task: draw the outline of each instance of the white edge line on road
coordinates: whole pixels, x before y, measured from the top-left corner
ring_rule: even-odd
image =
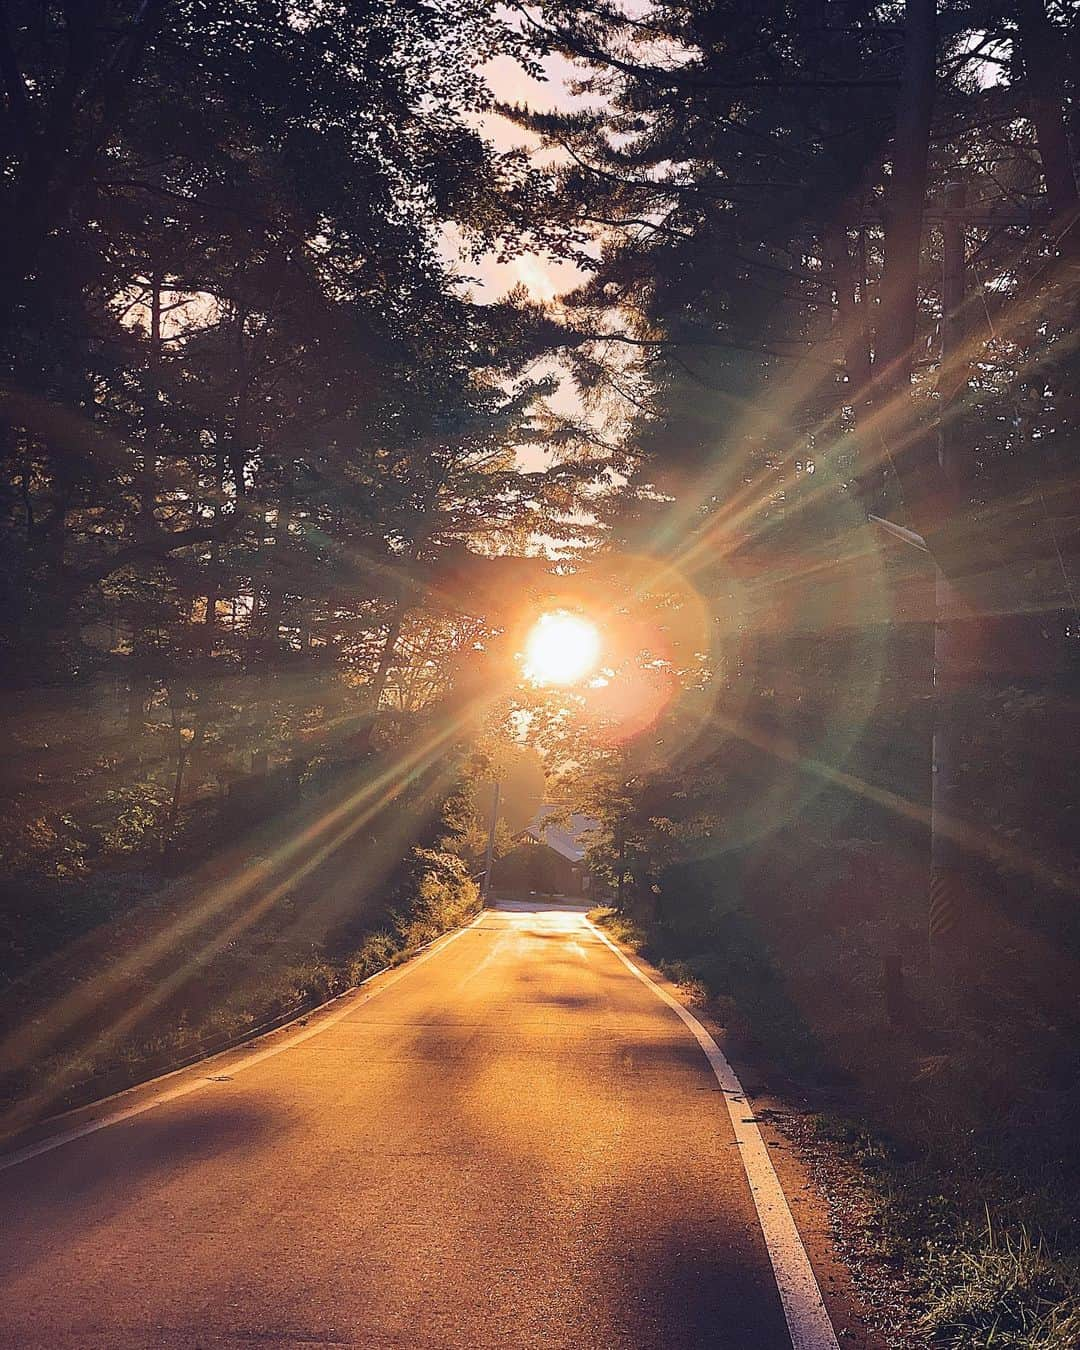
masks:
[[[707,1028],[676,999],[641,970],[600,928],[586,919],[593,932],[606,944],[633,974],[671,1008],[691,1031],[707,1058],[724,1097],[771,1262],[794,1350],[839,1350],[838,1342],[805,1248],[758,1126],[748,1115],[752,1110],[737,1076]]]
[[[340,1008],[318,1019],[315,1025],[305,1027],[230,1066],[229,1078],[311,1038],[339,1022],[403,979],[409,972],[440,952],[479,923],[490,911],[483,909],[469,923],[443,938],[436,939],[431,945],[404,963],[398,971],[362,997],[354,997],[365,985],[385,975],[386,971],[377,972],[338,998],[345,1000]],[[206,1087],[211,1079],[202,1075],[149,1098],[26,1146],[0,1158],[0,1173],[78,1139],[127,1120]],[[159,1082],[199,1069],[227,1056],[243,1053],[244,1045],[239,1045],[161,1076]],[[298,1015],[297,1021],[319,1015],[320,1007]],[[117,1093],[117,1097],[148,1086],[156,1080]],[[266,1032],[265,1036],[278,1035],[292,1024],[287,1023],[282,1027]]]

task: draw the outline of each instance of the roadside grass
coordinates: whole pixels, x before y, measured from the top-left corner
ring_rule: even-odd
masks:
[[[1060,1215],[1063,1196],[1041,1197],[1037,1187],[1027,1191],[1004,1173],[977,1162],[950,1173],[940,1161],[915,1153],[853,1114],[858,1103],[848,1103],[842,1116],[834,1110],[818,1111],[813,1120],[814,1132],[859,1170],[860,1194],[869,1199],[870,1244],[904,1280],[917,1312],[909,1331],[920,1344],[952,1350],[1076,1350],[1080,1344],[1080,1274],[1074,1226]],[[850,1244],[851,1234],[836,1233],[842,1249]]]
[[[707,939],[645,924],[611,910],[596,910],[589,916],[697,997],[706,996],[709,1014],[727,1030],[734,1054],[771,1062],[812,1107],[811,1132],[856,1168],[867,1211],[858,1235],[839,1222],[835,1235],[842,1251],[880,1258],[904,1287],[902,1333],[896,1343],[968,1350],[1075,1350],[1080,1346],[1080,1219],[1076,1203],[1080,1162],[1051,1111],[1042,1120],[1032,1106],[1045,1086],[1019,1094],[1008,1111],[994,1091],[999,1078],[1009,1072],[1009,1059],[1040,1039],[1041,1025],[1016,1031],[1006,1045],[977,1018],[963,1019],[931,1053],[919,1033],[891,1027],[874,996],[874,974],[847,932],[819,949],[793,935],[779,953],[760,940],[760,930],[736,912]],[[863,1290],[871,1304],[877,1302],[883,1326],[897,1324],[881,1285]],[[809,1002],[808,988],[823,978],[836,1007]]]
[[[692,1005],[701,1005],[711,1001],[709,987],[698,975],[690,962],[666,956],[656,950],[645,927],[633,918],[611,907],[601,906],[588,911],[588,919],[602,927],[617,941],[623,943],[652,961],[663,974],[679,987]]]
[[[979,1240],[969,1239],[968,1245],[928,1246],[927,1263],[929,1277],[928,1306],[924,1324],[935,1345],[963,1347],[981,1345],[1013,1350],[1034,1346],[1050,1350],[1074,1350],[1080,1343],[1080,1286],[1076,1269],[1051,1256],[1042,1240],[1034,1240],[1023,1222],[1003,1236],[996,1233],[988,1212],[986,1229]]]
[[[586,917],[592,922],[602,927],[617,941],[622,942],[643,954],[648,943],[648,935],[645,927],[628,915],[621,913],[616,909],[608,906],[600,906],[589,910]]]

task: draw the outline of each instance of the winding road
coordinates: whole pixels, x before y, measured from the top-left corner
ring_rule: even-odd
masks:
[[[768,1245],[769,1178],[755,1178],[756,1125],[740,1138],[738,1086],[725,1092],[691,1025],[570,905],[515,904],[487,911],[474,924],[296,1026],[77,1115],[0,1165],[4,1225],[0,1242],[0,1345],[23,1347],[596,1347],[718,1347],[729,1350],[823,1350],[836,1344],[812,1286],[799,1288],[801,1249],[776,1252],[795,1233],[782,1196]]]

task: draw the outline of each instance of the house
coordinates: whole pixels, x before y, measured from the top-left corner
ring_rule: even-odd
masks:
[[[530,824],[517,836],[516,848],[499,860],[494,873],[495,885],[500,892],[536,893],[585,898],[590,894],[591,877],[585,860],[587,850],[599,826],[598,820],[577,811],[563,817],[560,807],[547,804],[540,807]]]

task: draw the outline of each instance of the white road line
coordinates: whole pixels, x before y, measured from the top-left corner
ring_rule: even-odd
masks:
[[[398,972],[359,998],[352,996],[360,989],[386,972],[378,972],[341,997],[345,1000],[342,1007],[288,1037],[253,1054],[230,1066],[229,1073],[231,1077],[307,1040],[336,1024],[400,981],[412,970],[440,952],[480,922],[491,911],[482,910],[471,922],[442,940],[438,939],[428,948],[404,964]],[[0,1158],[0,1173],[74,1141],[205,1088],[211,1079],[202,1075],[145,1100],[44,1139]],[[160,1081],[201,1068],[227,1056],[243,1052],[239,1046],[161,1077]],[[319,1014],[318,1008],[300,1016],[309,1017]],[[116,1095],[121,1096],[140,1089],[136,1087]],[[285,1028],[279,1028],[266,1036],[278,1035]]]
[[[694,1036],[708,1060],[724,1096],[773,1269],[794,1350],[839,1350],[838,1342],[807,1253],[757,1124],[747,1114],[750,1108],[738,1078],[708,1030],[687,1009],[647,975],[591,921],[585,919],[592,931],[610,948],[624,965],[678,1015]]]

